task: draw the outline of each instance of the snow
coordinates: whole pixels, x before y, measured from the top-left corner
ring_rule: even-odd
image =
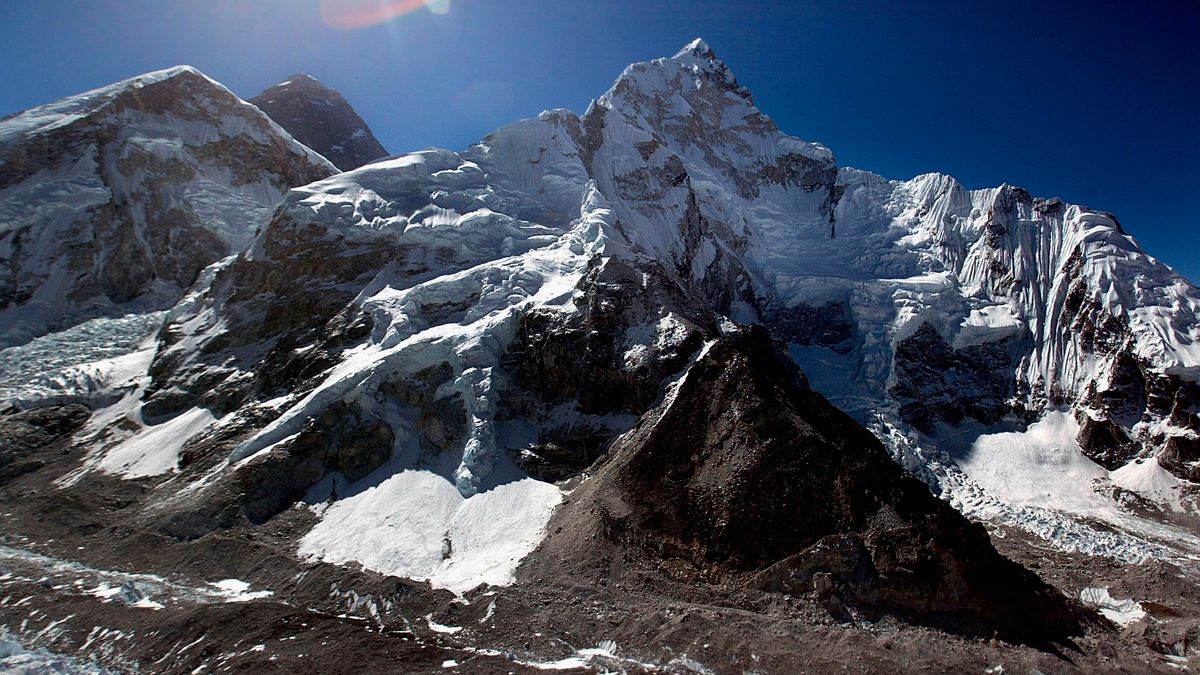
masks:
[[[517,661],[522,665],[540,670],[564,670],[595,669],[601,665],[600,672],[652,672],[663,670],[659,665],[620,656],[618,644],[612,640],[602,640],[595,647],[579,649],[571,656],[554,661]],[[710,673],[711,671],[684,655],[674,657],[665,669],[674,672],[676,669],[669,666],[679,666],[678,672],[687,672]]]
[[[176,470],[180,452],[186,443],[204,430],[216,420],[211,411],[201,408],[192,408],[166,422],[148,427],[107,450],[98,467],[106,472],[129,478],[136,478],[158,475]]]
[[[77,658],[53,653],[43,648],[30,649],[25,647],[5,630],[0,630],[0,671],[9,675],[43,675],[47,673],[56,673],[62,675],[104,675],[111,672],[96,665]]]
[[[164,605],[152,599],[146,595],[146,588],[131,580],[127,580],[118,586],[113,586],[106,582],[102,582],[97,586],[87,591],[91,595],[106,603],[119,600],[127,606],[135,608],[158,610],[164,609]]]
[[[563,121],[551,114],[503,129],[463,154],[433,149],[386,159],[292,192],[281,209],[290,216],[273,236],[287,239],[291,220],[301,224],[314,220],[349,243],[453,250],[454,256],[418,278],[396,265],[383,268],[354,302],[373,318],[376,328],[369,343],[349,349],[315,389],[283,411],[276,420],[233,450],[228,463],[239,465],[294,434],[335,400],[354,401],[373,408],[389,404],[376,393],[386,375],[410,374],[445,362],[456,371],[453,387],[472,419],[467,443],[453,478],[463,496],[485,489],[496,466],[505,462],[495,440],[495,371],[524,314],[536,308],[572,312],[576,289],[590,260],[608,237],[612,215],[605,200],[579,167],[578,153],[564,145],[571,140]],[[513,189],[534,189],[543,201],[533,204],[510,196]],[[247,255],[253,259],[268,256],[259,239]],[[435,309],[465,302],[461,311],[447,315]],[[488,175],[507,175],[489,186]],[[493,173],[497,167],[508,167],[507,174]],[[543,157],[541,164],[531,164],[531,158]],[[198,325],[209,320],[196,315]]]
[[[1092,488],[1093,482],[1107,477],[1107,471],[1083,455],[1075,439],[1080,428],[1071,416],[1062,412],[1051,412],[1023,432],[1007,432],[981,435],[975,442],[968,455],[957,460],[964,472],[992,494],[1012,504],[1025,505],[1041,505],[1052,504],[1057,508],[1085,515],[1093,515],[1100,500]]]
[[[64,402],[100,402],[131,386],[145,373],[154,354],[153,340],[147,341],[162,323],[165,311],[145,314],[130,314],[114,318],[102,317],[87,321],[68,329],[38,337],[24,344],[0,350],[0,404],[7,402],[27,407]]]
[[[1140,563],[1150,557],[1190,561],[1200,555],[1200,537],[1177,526],[1148,519],[1128,512],[1111,492],[1117,480],[1145,492],[1159,485],[1152,468],[1119,469],[1111,473],[1086,457],[1075,439],[1079,426],[1072,416],[1056,410],[1023,431],[978,434],[967,450],[953,457],[957,467],[939,467],[943,496],[968,517],[1009,524],[1038,535],[1060,549],[1109,557],[1123,562]],[[954,448],[956,441],[947,435],[940,442]]]
[[[1189,345],[1200,340],[1186,318],[1200,303],[1194,290],[1119,234],[1111,218],[1077,207],[1039,210],[1015,199],[1013,187],[971,191],[942,173],[893,182],[857,169],[837,169],[828,148],[784,135],[769,124],[707,45],[695,41],[674,57],[630,66],[587,113],[603,121],[586,166],[568,130],[582,121],[568,111],[554,111],[502,128],[464,153],[430,150],[392,158],[294,192],[286,207],[300,224],[316,223],[348,241],[452,242],[469,262],[433,271],[431,280],[412,281],[385,269],[357,301],[376,319],[377,333],[363,348],[351,350],[320,386],[230,457],[244,460],[287,437],[334,399],[376,402],[374,372],[408,371],[444,360],[455,366],[455,385],[470,413],[472,438],[454,475],[461,496],[483,489],[501,458],[491,415],[498,353],[512,336],[508,311],[551,306],[571,312],[570,304],[530,290],[541,283],[568,290],[581,278],[588,254],[671,264],[696,287],[727,265],[741,265],[761,307],[734,301],[736,320],[759,321],[769,308],[844,302],[854,327],[855,349],[843,355],[821,347],[792,347],[791,352],[817,389],[865,421],[868,411],[888,415],[896,343],[929,322],[957,349],[1011,338],[1030,351],[1014,378],[1028,386],[1032,406],[1050,391],[1083,391],[1106,375],[1053,316],[1074,279],[1067,274],[1077,251],[1083,254],[1082,280],[1101,306],[1154,329],[1133,328],[1138,348],[1163,370],[1186,370],[1199,363]],[[944,488],[956,504],[980,517],[1010,518],[1061,543],[1137,560],[1163,550],[1159,544],[1104,535],[1086,522],[1090,517],[1140,528],[1102,490],[1130,477],[1110,474],[1083,456],[1075,441],[1074,411],[1053,411],[1027,431],[991,432],[968,441],[960,472],[947,459]],[[619,358],[631,370],[685,334],[676,316],[667,313],[629,330]],[[831,184],[797,187],[762,181],[749,192],[740,180],[788,163],[832,175],[846,192],[829,214]],[[428,317],[421,308],[469,296],[478,287],[486,296],[451,321]],[[694,207],[707,225],[690,244],[682,229]],[[1169,531],[1150,528],[1147,537],[1161,543]]]
[[[1113,483],[1120,487],[1138,494],[1147,499],[1165,506],[1177,512],[1187,512],[1182,494],[1183,489],[1187,482],[1169,473],[1161,466],[1156,458],[1135,459],[1124,466],[1112,471],[1109,476]],[[1191,502],[1194,508],[1194,498]]]
[[[1023,320],[1007,305],[989,305],[971,309],[969,315],[963,319],[953,345],[955,349],[961,349],[974,345],[1020,335],[1026,326]]]
[[[331,504],[322,514],[321,521],[300,541],[299,556],[335,563],[357,562],[372,571],[429,582],[432,586],[462,593],[484,584],[503,586],[513,583],[516,567],[544,538],[546,525],[562,497],[558,486],[531,479],[524,479],[464,498],[451,482],[431,472],[411,470],[395,474],[375,487]]]
[[[287,190],[283,170],[244,164],[252,153],[234,157],[213,153],[214,144],[233,141],[265,149],[263,155],[281,163],[291,157],[310,166],[336,171],[326,160],[294,140],[263,113],[188,66],[151,73],[16,114],[0,121],[0,158],[29,145],[53,141],[57,150],[39,170],[0,189],[0,259],[7,261],[13,291],[22,301],[0,310],[0,347],[24,344],[28,339],[96,317],[160,311],[178,299],[188,281],[185,259],[213,255],[222,243],[235,250],[247,245]],[[96,273],[107,265],[142,264],[162,275],[129,299],[114,296]],[[126,93],[167,83],[183,76],[202,82],[189,81],[184,95],[166,111],[119,104]],[[195,235],[173,238],[167,248],[155,243],[169,238],[159,232],[174,217],[218,236],[211,242]],[[134,253],[112,250],[123,245],[115,240],[117,225],[129,226]],[[133,263],[113,261],[114,256],[132,257]]]
[[[948,175],[928,174],[900,182],[836,165],[829,148],[780,133],[703,41],[692,42],[673,57],[629,66],[584,117],[558,109],[502,128],[463,152],[433,149],[393,157],[291,191],[245,257],[267,262],[323,232],[348,256],[364,248],[432,252],[416,265],[399,255],[356,287],[353,308],[372,318],[372,335],[346,350],[310,392],[257,404],[273,410],[273,421],[244,440],[214,472],[242,470],[291,440],[334,402],[356,406],[389,423],[397,440],[389,464],[352,488],[340,475],[328,475],[319,486],[332,501],[300,545],[300,555],[416,578],[460,592],[480,583],[507,583],[517,562],[535,546],[559,496],[557,488],[525,479],[506,454],[538,437],[539,428],[496,419],[505,373],[502,357],[529,311],[575,313],[579,283],[607,260],[618,259],[639,268],[658,265],[695,307],[730,308],[714,325],[768,321],[776,310],[842,303],[854,330],[850,352],[792,344],[790,351],[817,390],[866,423],[887,418],[889,448],[969,516],[1016,524],[1061,546],[1131,560],[1178,554],[1196,543],[1175,529],[1135,520],[1111,496],[1117,486],[1173,507],[1180,493],[1157,464],[1137,464],[1111,473],[1085,458],[1074,439],[1084,391],[1110,382],[1114,364],[1088,352],[1061,310],[1070,294],[1129,324],[1131,348],[1150,372],[1200,377],[1200,293],[1121,233],[1112,218],[1077,206],[1026,201],[1014,187],[968,190]],[[924,439],[898,421],[890,394],[896,345],[927,323],[957,349],[1013,338],[1019,401],[1042,419],[1023,431],[1010,421],[988,430],[969,425]],[[436,395],[460,403],[468,415],[462,452],[421,450],[413,412],[380,391],[383,384],[444,364],[453,374]],[[681,343],[691,327],[677,314],[665,310],[630,328],[617,356],[628,370]],[[195,294],[171,313],[183,335],[166,353],[179,358],[204,350],[223,329],[224,314]],[[64,173],[74,193],[100,198],[83,167]],[[135,142],[170,156],[179,147],[164,136],[139,132]],[[101,414],[138,422],[136,405],[125,399]],[[713,294],[736,277],[754,297]],[[169,471],[172,449],[141,453]],[[169,433],[174,451],[204,426]],[[498,517],[501,527],[483,527],[480,511]],[[213,131],[187,127],[190,139]],[[260,185],[245,198],[262,197]]]
[[[450,626],[441,624],[433,621],[432,614],[426,615],[426,621],[430,629],[436,632],[446,634],[454,634],[460,632],[464,628],[457,626]]]
[[[242,580],[229,578],[215,582],[210,582],[209,585],[215,588],[222,595],[225,602],[236,603],[247,602],[272,596],[273,592],[268,590],[258,591],[250,591],[251,584]]]
[[[1130,599],[1119,600],[1112,597],[1107,587],[1090,587],[1083,589],[1080,593],[1080,601],[1087,605],[1096,609],[1104,616],[1115,623],[1123,627],[1143,618],[1147,615],[1140,603]]]
[[[26,136],[44,132],[70,124],[84,117],[108,102],[117,95],[132,88],[141,88],[185,74],[203,75],[190,66],[176,66],[171,68],[155,71],[18,113],[0,122],[0,145],[15,142]],[[210,80],[216,86],[222,86]]]
[[[627,368],[634,369],[642,367],[654,353],[671,353],[681,346],[695,327],[686,322],[678,315],[672,312],[666,312],[655,324],[645,324],[632,327],[627,331],[625,343],[626,347],[621,359]]]
[[[0,545],[0,559],[8,569],[24,570],[21,580],[29,582],[40,582],[51,579],[63,586],[72,586],[103,602],[119,602],[130,607],[157,610],[168,604],[191,603],[238,603],[272,596],[272,591],[251,591],[248,583],[240,580],[229,579],[194,587],[168,581],[160,576],[149,574],[138,574],[95,568],[76,562]]]

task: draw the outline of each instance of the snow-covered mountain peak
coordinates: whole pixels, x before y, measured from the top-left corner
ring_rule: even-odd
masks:
[[[607,108],[621,108],[623,101],[637,104],[636,99],[647,96],[659,99],[660,112],[669,112],[673,107],[676,112],[685,112],[673,98],[682,95],[691,103],[695,99],[687,92],[704,89],[706,85],[711,89],[715,88],[719,95],[728,94],[739,99],[747,106],[753,107],[751,92],[739,85],[732,72],[703,41],[696,40],[669,58],[659,58],[649,61],[632,64],[625,69],[612,86],[597,102]]]
[[[0,342],[38,332],[62,310],[163,307],[197,279],[173,309],[128,322],[130,353],[102,349],[43,377],[42,391],[89,386],[98,409],[69,442],[84,452],[53,459],[57,478],[16,484],[23,499],[86,505],[137,494],[98,536],[144,527],[165,549],[222,530],[242,562],[282,544],[305,560],[303,573],[279,572],[267,587],[294,599],[286,584],[311,583],[321,597],[354,576],[311,563],[349,564],[451,590],[485,614],[471,638],[504,622],[529,624],[500,588],[473,594],[478,584],[511,585],[519,597],[567,578],[574,605],[579,579],[609,579],[621,607],[658,613],[640,591],[666,572],[673,588],[710,581],[761,608],[765,593],[795,593],[806,617],[814,599],[872,622],[876,610],[913,621],[966,609],[961,625],[1017,624],[1039,640],[1073,622],[1062,597],[994,554],[983,529],[951,507],[1042,533],[1060,546],[1132,560],[1200,551],[1200,541],[1173,525],[1144,529],[1131,509],[1186,508],[1200,464],[1200,292],[1141,250],[1109,215],[1005,185],[976,191],[939,172],[900,181],[837,165],[829,149],[782,133],[705,43],[697,39],[672,57],[632,65],[584,115],[558,109],[506,125],[460,152],[434,148],[389,157],[338,173],[248,105],[189,68],[170,69],[24,114],[18,141],[0,150],[0,300]],[[341,128],[329,141],[369,134],[337,93],[299,73],[254,100],[295,133]],[[115,320],[102,318],[0,353],[0,376],[89,341],[111,343]],[[428,586],[405,584],[373,616],[422,607]],[[864,426],[880,436],[901,465],[942,490],[943,501],[900,471]],[[126,489],[93,471],[138,480]],[[242,536],[271,521],[271,537]]]
[[[19,140],[29,135],[46,132],[77,121],[82,118],[95,113],[122,95],[160,83],[180,78],[197,79],[223,91],[227,89],[191,66],[181,65],[147,73],[10,115],[0,119],[0,146]]]
[[[462,152],[433,149],[391,157],[291,191],[247,253],[223,267],[167,322],[142,404],[144,414],[159,419],[203,409],[249,421],[222,448],[232,475],[249,467],[280,486],[252,507],[256,518],[295,501],[327,473],[353,482],[373,471],[419,468],[437,472],[466,497],[521,477],[577,473],[653,402],[668,374],[679,373],[699,346],[742,324],[761,324],[773,333],[820,391],[861,419],[876,414],[919,443],[949,428],[1025,423],[1067,407],[1109,426],[1080,423],[1087,450],[1116,466],[1178,437],[1176,457],[1162,464],[1181,476],[1193,469],[1196,420],[1186,377],[1199,361],[1195,290],[1139,250],[1107,216],[1052,200],[1038,200],[1011,186],[974,191],[938,172],[899,182],[837,165],[829,149],[782,133],[709,49],[691,45],[677,56],[631,65],[583,116],[558,109],[502,127]],[[313,461],[299,474],[290,463],[307,452]],[[1112,401],[1119,398],[1142,401],[1126,410]],[[348,443],[359,450],[342,456],[334,449]]]
[[[244,247],[287,189],[332,174],[336,169],[323,157],[293,139],[261,111],[192,67],[179,66],[139,76],[0,119],[0,305],[0,344],[18,344],[49,329],[101,314],[171,305],[205,265]]]
[[[706,41],[699,37],[697,37],[679,50],[672,58],[679,58],[685,56],[693,56],[699,58],[711,60],[716,60],[716,56]]]

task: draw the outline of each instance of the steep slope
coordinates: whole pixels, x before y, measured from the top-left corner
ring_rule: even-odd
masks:
[[[987,426],[1009,419],[1030,420],[1065,406],[1080,424],[1079,442],[1089,457],[1111,469],[1138,457],[1154,457],[1183,478],[1194,472],[1196,417],[1200,291],[1142,250],[1110,215],[1054,200],[1036,199],[1012,186],[970,192],[949,177],[933,174],[898,183],[854,170],[841,171],[838,188],[844,192],[835,215],[846,274],[810,276],[796,297],[797,305],[837,304],[857,338],[843,349],[870,399],[895,405],[900,418],[918,432],[936,437],[939,427],[971,422]]]
[[[374,136],[367,125],[338,92],[325,86],[309,75],[299,73],[271,87],[248,101],[263,111],[298,140],[327,158],[342,171],[354,169],[389,154]]]
[[[613,583],[657,569],[684,581],[743,586],[802,596],[814,591],[834,615],[853,613],[875,620],[888,613],[965,632],[1049,643],[1079,632],[1082,613],[1030,572],[996,554],[983,527],[966,521],[893,463],[880,442],[810,389],[800,372],[760,329],[752,329],[710,342],[654,409],[616,443],[551,524],[554,533],[530,560],[527,575],[602,577]]]
[[[333,167],[220,85],[187,66],[148,74],[7,117],[0,122],[0,346],[12,345],[91,316],[167,308],[177,300],[205,266],[245,246],[288,188],[331,175]]]
[[[222,440],[201,453],[222,486],[254,466],[255,486],[239,507],[259,522],[294,502],[332,473],[349,482],[412,467],[439,473],[467,497],[528,475],[555,481],[581,472],[655,400],[663,380],[678,370],[699,343],[733,324],[765,324],[809,373],[815,387],[853,414],[865,415],[904,463],[948,491],[966,480],[952,465],[991,432],[1015,430],[1064,405],[1082,420],[1079,438],[1122,437],[1124,423],[1136,436],[1109,462],[1158,453],[1168,432],[1189,439],[1194,288],[1139,250],[1106,216],[1052,202],[1037,202],[1012,187],[968,193],[945,177],[925,176],[900,184],[836,165],[828,149],[781,134],[708,47],[697,40],[673,57],[630,66],[584,116],[555,110],[499,130],[462,153],[434,150],[399,156],[293,191],[250,248],[172,312],[135,414],[157,421],[206,410],[221,420]],[[1167,444],[1162,463],[1186,475],[1190,455],[1183,441]],[[1193,539],[1160,532],[1153,536],[1174,546]],[[215,512],[196,492],[191,501],[204,513]]]

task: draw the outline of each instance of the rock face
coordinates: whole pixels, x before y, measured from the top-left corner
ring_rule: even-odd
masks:
[[[34,452],[70,434],[86,422],[91,412],[86,407],[78,405],[48,407],[30,411],[12,413],[0,416],[0,487],[13,478],[42,468],[43,462],[27,459]]]
[[[551,524],[552,534],[531,564],[531,575],[561,564],[561,573],[589,578],[599,569],[611,582],[655,568],[683,580],[742,585],[795,595],[815,594],[837,615],[852,611],[873,618],[885,613],[990,637],[997,630],[1018,639],[1054,642],[1079,631],[1081,613],[1033,574],[997,554],[982,526],[970,523],[897,466],[877,439],[810,389],[803,376],[759,328],[710,342],[681,378],[629,433],[622,436]]]
[[[315,150],[328,159],[343,172],[354,169],[389,154],[374,136],[367,125],[338,92],[325,86],[309,75],[299,73],[267,89],[249,101],[256,106],[303,144]]]
[[[1078,442],[1090,458],[1111,469],[1135,457],[1154,457],[1170,444],[1187,444],[1199,431],[1196,390],[1199,290],[1143,251],[1110,215],[1054,200],[1037,199],[1012,186],[970,192],[949,177],[933,174],[898,183],[846,168],[839,174],[838,239],[846,248],[843,272],[806,278],[807,293],[821,299],[846,298],[857,336],[854,353],[841,361],[866,388],[865,406],[879,410],[891,407],[910,427],[938,438],[936,423],[990,425],[1008,415],[1010,420],[1029,421],[1052,409],[1070,408],[1082,427]],[[1180,476],[1188,475],[1193,460],[1173,461],[1162,458]],[[951,391],[956,402],[945,410],[927,402],[944,400]],[[809,349],[799,364],[822,358],[818,351]],[[855,239],[851,227],[870,228]]]
[[[259,111],[192,68],[180,67],[149,74],[14,115],[0,121],[0,346],[12,345],[95,314],[167,308],[177,300],[205,266],[246,246],[282,195],[291,188],[332,174],[331,164],[294,140]]]

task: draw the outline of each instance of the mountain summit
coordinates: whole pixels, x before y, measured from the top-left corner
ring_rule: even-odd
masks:
[[[327,158],[344,172],[388,155],[362,119],[339,93],[306,74],[298,73],[267,89],[248,101],[261,109],[299,141]]]
[[[268,117],[192,67],[182,66],[151,73],[0,119],[0,345],[19,344],[44,333],[98,315],[167,308],[177,300],[205,266],[245,247],[287,189],[330,175],[335,169],[324,159],[294,140]]]

